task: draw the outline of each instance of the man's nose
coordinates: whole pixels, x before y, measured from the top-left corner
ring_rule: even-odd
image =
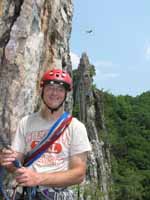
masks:
[[[55,94],[58,93],[58,88],[57,87],[53,87],[52,92],[53,93]]]

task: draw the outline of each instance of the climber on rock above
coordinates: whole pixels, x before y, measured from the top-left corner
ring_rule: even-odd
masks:
[[[91,147],[87,136],[87,132],[84,124],[77,119],[73,117],[68,113],[64,111],[64,105],[68,92],[72,90],[72,80],[70,76],[67,72],[60,69],[53,69],[45,72],[40,82],[40,93],[42,101],[39,111],[23,117],[20,121],[14,138],[11,145],[11,149],[4,150],[1,156],[1,165],[13,172],[15,171],[15,178],[17,183],[21,186],[25,187],[28,195],[27,199],[31,199],[42,200],[46,199],[55,200],[59,199],[68,200],[74,199],[73,193],[68,186],[79,184],[84,180],[86,172],[86,166],[87,154],[91,149]],[[13,163],[17,158],[22,164],[22,166],[18,168],[14,167]]]

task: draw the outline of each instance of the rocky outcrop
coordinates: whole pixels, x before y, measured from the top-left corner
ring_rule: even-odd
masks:
[[[38,104],[39,99],[37,96],[38,81],[41,74],[46,68],[51,68],[55,66],[58,68],[64,67],[71,72],[71,67],[69,53],[69,41],[71,29],[72,15],[72,1],[70,0],[1,0],[0,5],[0,92],[1,90],[0,99],[0,126],[8,132],[14,133],[19,119],[24,115],[34,111]]]
[[[109,200],[109,194],[111,182],[110,175],[110,164],[109,147],[107,143],[107,132],[105,126],[103,109],[102,98],[102,93],[93,86],[93,77],[95,73],[94,66],[91,65],[87,56],[84,52],[80,60],[80,63],[77,70],[74,71],[74,114],[82,121],[83,121],[86,126],[88,133],[89,138],[91,142],[93,151],[89,156],[89,161],[87,177],[84,188],[81,192],[78,191],[78,195],[80,193],[80,198],[78,199],[93,199],[93,198],[101,200]],[[86,198],[82,198],[85,196],[86,194]],[[105,137],[105,142],[104,140]]]

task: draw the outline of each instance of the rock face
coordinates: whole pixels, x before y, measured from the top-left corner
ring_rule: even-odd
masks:
[[[80,63],[78,69],[74,73],[74,114],[82,121],[83,121],[87,128],[89,138],[91,142],[93,150],[89,158],[89,162],[87,178],[86,186],[85,189],[80,192],[81,197],[80,198],[86,194],[86,198],[91,199],[95,198],[96,199],[105,200],[109,200],[109,194],[111,181],[110,176],[110,163],[109,148],[107,144],[107,132],[105,127],[104,118],[102,99],[102,93],[94,87],[92,83],[93,81],[93,76],[95,72],[94,67],[89,62],[87,55],[84,52],[81,58]],[[102,136],[106,139],[103,142]],[[89,187],[87,186],[89,181]],[[98,193],[96,198],[96,192]]]
[[[46,68],[51,68],[55,65],[58,69],[62,67],[70,71],[71,71],[71,67],[69,53],[69,41],[71,29],[72,15],[72,0],[1,0],[0,5],[0,92],[1,90],[0,99],[0,126],[7,132],[15,133],[17,122],[22,116],[35,110],[39,100],[37,96],[38,81],[41,74]]]

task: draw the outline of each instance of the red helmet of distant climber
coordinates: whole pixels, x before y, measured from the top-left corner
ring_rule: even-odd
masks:
[[[59,69],[55,69],[51,70],[48,70],[44,73],[40,83],[40,87],[44,87],[45,85],[50,84],[57,83],[64,86],[65,87],[67,91],[71,91],[72,87],[72,80],[70,76],[66,71]]]

